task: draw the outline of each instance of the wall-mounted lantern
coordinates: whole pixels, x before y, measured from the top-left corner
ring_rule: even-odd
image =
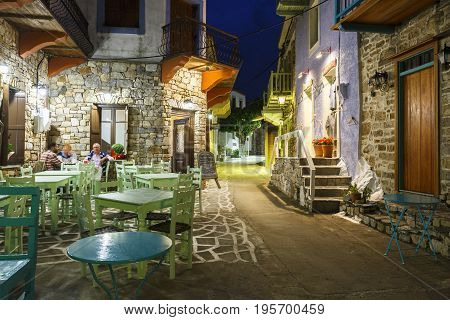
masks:
[[[308,75],[309,73],[309,69],[306,69],[306,70],[299,73],[298,78],[299,79],[303,78],[303,77]]]
[[[321,58],[325,55],[327,55],[331,54],[331,47],[328,47],[327,49],[319,51],[316,56],[316,59],[320,59]]]
[[[449,48],[446,44],[443,49],[440,51],[438,55],[440,63],[446,66],[447,68],[450,64],[450,46]]]
[[[389,91],[388,90],[389,86],[388,81],[388,73],[386,72],[380,72],[376,71],[374,75],[369,78],[369,86],[371,89],[371,95],[373,98],[376,94],[375,90],[379,90],[383,92]]]

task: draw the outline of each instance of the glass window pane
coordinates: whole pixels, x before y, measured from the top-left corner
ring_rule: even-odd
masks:
[[[124,123],[117,123],[116,126],[116,133],[115,142],[121,144],[125,146],[126,136],[126,124]]]
[[[102,122],[101,125],[101,137],[104,142],[108,144],[111,144],[111,123],[107,122]]]
[[[111,121],[111,110],[109,109],[102,109],[101,118],[102,121]]]
[[[125,109],[118,109],[120,110],[116,110],[116,122],[125,122],[126,120],[126,113]]]

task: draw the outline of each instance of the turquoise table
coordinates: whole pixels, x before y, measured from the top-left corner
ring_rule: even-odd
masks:
[[[398,248],[401,261],[404,265],[404,258],[400,246],[398,238],[398,228],[405,214],[409,208],[413,208],[417,210],[420,219],[423,225],[422,235],[416,247],[416,253],[417,253],[426,235],[428,240],[433,254],[436,260],[436,254],[430,236],[428,229],[432,221],[432,219],[440,200],[434,197],[411,193],[403,192],[399,192],[401,193],[389,194],[384,195],[385,205],[389,218],[392,230],[392,234],[384,255],[388,255],[393,241],[395,239]],[[401,213],[395,225],[393,221],[392,216],[389,210],[389,204],[396,204],[402,207]],[[425,210],[430,212],[427,218]]]
[[[148,186],[150,188],[154,187],[153,186],[153,182],[157,180],[167,180],[174,181],[178,179],[179,178],[179,174],[173,173],[162,173],[160,174],[136,174],[134,177],[138,186],[138,187],[144,185]]]
[[[118,233],[106,233],[85,238],[77,241],[67,248],[67,254],[71,259],[85,263],[87,263],[94,279],[98,284],[106,293],[109,299],[119,299],[118,287],[114,273],[113,266],[117,265],[148,261],[159,257],[159,261],[153,268],[149,269],[144,278],[139,285],[134,294],[133,298],[137,297],[142,287],[152,273],[158,269],[172,245],[172,241],[167,237],[156,233],[146,232],[120,232]],[[113,288],[113,293],[99,279],[96,274],[93,265],[107,265],[111,275]]]
[[[35,186],[39,187],[42,191],[49,190],[50,194],[49,200],[51,216],[51,232],[55,234],[58,222],[58,200],[56,195],[58,187],[64,187],[68,185],[70,181],[71,177],[69,176],[39,176],[35,175]],[[46,212],[42,212],[43,216]]]
[[[94,195],[96,215],[95,228],[103,227],[102,216],[102,212],[104,208],[113,208],[125,211],[137,212],[138,216],[138,231],[147,231],[146,222],[147,213],[153,211],[172,207],[173,201],[173,192],[153,189],[143,188],[145,189],[139,189],[127,190],[123,192],[118,192],[106,193],[95,196]],[[138,277],[142,279],[145,274],[145,264],[138,264]]]

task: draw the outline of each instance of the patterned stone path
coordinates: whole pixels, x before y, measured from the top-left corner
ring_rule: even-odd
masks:
[[[247,226],[243,220],[237,215],[236,210],[229,187],[228,181],[222,181],[222,188],[218,189],[214,182],[208,184],[208,187],[202,191],[203,203],[203,212],[199,213],[199,206],[197,201],[196,206],[196,212],[194,220],[193,263],[208,263],[221,261],[226,263],[247,262],[256,262],[255,247],[249,238],[249,231]],[[79,239],[78,228],[75,222],[60,223],[58,230],[58,235],[54,236],[46,235],[41,235],[39,239],[38,252],[38,266],[48,266],[67,263],[72,261],[65,255],[67,246]]]

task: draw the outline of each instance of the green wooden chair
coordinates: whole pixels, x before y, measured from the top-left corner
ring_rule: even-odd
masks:
[[[170,215],[170,220],[155,224],[148,227],[150,231],[162,233],[166,235],[171,239],[173,244],[169,252],[170,272],[170,279],[174,279],[176,274],[175,256],[176,242],[177,239],[182,241],[182,256],[188,260],[188,268],[192,268],[193,236],[193,220],[195,200],[195,186],[176,189],[174,193],[174,203]]]
[[[169,191],[175,191],[179,186],[179,176],[178,179],[168,179],[156,180],[152,181],[152,188]],[[147,222],[148,220],[150,225],[151,224],[156,221],[164,221],[169,219],[170,217],[170,209],[164,209],[164,210],[148,212],[146,218]]]
[[[0,187],[0,195],[8,195],[12,197],[12,206],[21,205],[21,201],[18,201],[19,198],[31,197],[31,211],[29,215],[23,216],[8,216],[0,217],[0,230],[10,228],[28,228],[27,252],[11,253],[0,254],[0,299],[6,299],[10,298],[15,289],[22,286],[23,290],[21,295],[26,299],[35,299],[35,289],[34,282],[36,270],[37,244],[40,189],[33,187]]]
[[[179,175],[178,186],[180,188],[189,188],[193,186],[194,178],[194,173],[189,173],[187,174],[181,174]]]
[[[5,252],[9,254],[12,253],[23,253],[23,226],[13,227],[5,227]],[[27,211],[26,206],[27,196],[10,196],[8,206],[4,216],[9,217],[20,217],[26,215]]]
[[[21,167],[20,170],[21,177],[32,176],[33,174],[33,168],[31,167]]]
[[[80,169],[81,163],[74,163],[76,164],[68,163],[62,163],[61,166],[61,171],[80,171]]]
[[[2,184],[4,180],[5,182],[4,176],[2,170],[0,170],[0,187]]]
[[[36,173],[41,172],[45,170],[45,164],[44,162],[39,160],[40,161],[36,161],[33,166],[33,172]]]
[[[199,196],[199,209],[201,214],[203,212],[202,205],[202,168],[192,168],[188,167],[187,170],[188,173],[192,173],[194,175],[193,180],[193,184],[198,192]]]
[[[170,160],[168,161],[161,161],[161,165],[162,173],[171,173],[172,169],[171,171],[171,164]]]

